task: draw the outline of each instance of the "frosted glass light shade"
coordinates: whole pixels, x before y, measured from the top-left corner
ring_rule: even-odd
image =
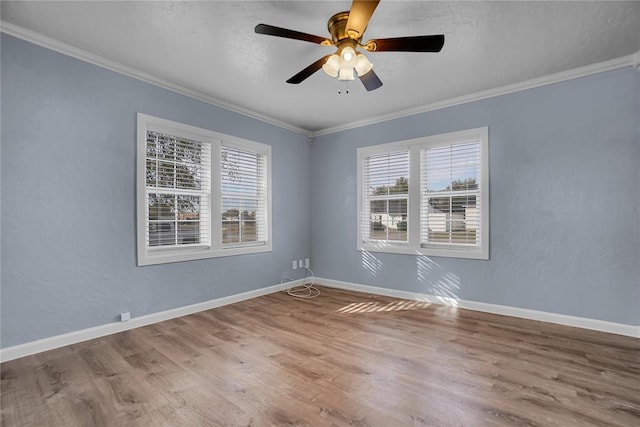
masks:
[[[339,55],[333,54],[329,58],[322,67],[325,73],[332,77],[338,77],[339,72],[341,63]]]
[[[356,62],[355,67],[358,76],[362,76],[367,73],[371,70],[373,66],[369,60],[363,54],[359,53],[356,58]]]
[[[339,71],[338,80],[353,80],[355,79],[354,75],[353,68],[349,68],[341,67]]]
[[[342,61],[341,64],[341,68],[352,68],[355,66],[356,60],[356,54],[355,50],[351,47],[345,47],[341,52],[341,57]]]

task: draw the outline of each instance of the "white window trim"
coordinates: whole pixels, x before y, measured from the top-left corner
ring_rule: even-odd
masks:
[[[357,250],[361,251],[460,258],[489,260],[489,150],[488,127],[478,128],[419,138],[359,148],[357,154]],[[480,247],[472,249],[452,248],[421,247],[420,225],[420,182],[421,178],[420,167],[420,149],[429,148],[461,142],[470,139],[476,139],[480,141],[480,204],[483,208],[480,214]],[[407,242],[398,243],[385,241],[376,242],[364,240],[362,224],[365,195],[363,187],[364,159],[369,156],[402,150],[409,150],[409,194],[408,207]]]
[[[137,256],[138,266],[239,255],[268,252],[272,252],[272,191],[271,146],[256,142],[144,114],[137,113],[137,156],[136,189],[137,225]],[[210,219],[211,245],[200,245],[166,248],[154,248],[150,250],[146,247],[146,219],[145,215],[146,203],[146,134],[147,130],[170,134],[210,144],[211,148]],[[267,241],[222,248],[222,217],[221,202],[220,147],[223,145],[247,150],[266,156],[266,211]]]

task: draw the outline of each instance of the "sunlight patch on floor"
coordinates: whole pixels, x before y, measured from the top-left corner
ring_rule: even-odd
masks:
[[[404,300],[402,301],[395,301],[385,304],[374,301],[359,303],[351,303],[337,310],[337,312],[344,313],[359,313],[382,312],[386,312],[410,310],[414,310],[426,308],[430,306],[430,303],[417,301],[408,301]]]

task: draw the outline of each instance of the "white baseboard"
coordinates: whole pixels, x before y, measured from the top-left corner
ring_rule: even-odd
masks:
[[[171,319],[250,299],[269,294],[302,284],[304,279],[300,279],[280,284],[229,296],[190,305],[167,310],[138,317],[135,317],[128,321],[111,323],[59,335],[0,349],[0,362],[4,362],[30,355],[81,342],[128,330]]]
[[[125,322],[116,322],[59,335],[0,349],[0,362],[3,362],[73,344],[191,314],[242,301],[269,294],[303,284],[303,278],[289,282],[199,303],[133,318]],[[466,309],[547,322],[640,338],[640,326],[631,325],[520,308],[458,299],[372,286],[330,279],[316,277],[314,282],[323,286],[360,292],[458,307]]]
[[[460,300],[454,298],[437,296],[413,292],[378,287],[316,277],[314,282],[320,285],[341,289],[399,298],[426,302],[457,307],[477,311],[528,319],[587,329],[640,338],[640,326],[610,322],[596,319],[586,318],[553,313],[473,301]]]

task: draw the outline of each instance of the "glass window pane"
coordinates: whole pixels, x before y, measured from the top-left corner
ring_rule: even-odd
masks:
[[[409,153],[405,151],[406,152],[390,153],[372,156],[365,159],[365,164],[366,186],[368,194],[374,196],[380,196],[392,194],[408,194]]]
[[[234,148],[223,146],[221,153],[221,188],[223,194],[231,194],[257,197],[260,193],[261,189],[259,185],[263,171],[263,160],[261,155]]]
[[[175,222],[149,222],[149,246],[156,246],[175,245]]]
[[[178,244],[194,244],[200,242],[200,222],[178,222],[178,232],[177,234]]]
[[[370,212],[373,214],[386,213],[387,211],[387,200],[375,200],[370,202]]]
[[[175,164],[176,176],[176,188],[189,189],[200,190],[202,182],[202,177],[201,170],[199,166],[189,165],[181,163]]]
[[[428,227],[428,240],[432,242],[438,242],[470,244],[476,244],[476,230],[478,226],[478,212],[475,195],[459,196],[435,197],[429,198],[429,210],[426,216],[426,220]]]
[[[407,231],[405,227],[404,230],[398,229],[397,224],[398,223],[394,224],[389,224],[388,229],[388,240],[393,241],[407,241]]]
[[[157,147],[158,156],[160,159],[171,160],[171,161],[175,160],[176,148],[176,143],[175,138],[169,135],[159,134],[158,142]]]
[[[241,207],[240,205],[240,201],[236,199],[223,199],[222,204],[222,216],[223,220],[230,220],[239,221],[240,211]]]
[[[151,159],[155,159],[157,157],[157,153],[156,134],[148,131],[147,135],[146,152],[146,157]]]
[[[257,241],[256,222],[257,221],[245,220],[241,222],[241,242],[253,242]]]
[[[430,197],[428,201],[428,211],[430,214],[435,213],[448,213],[451,208],[451,200],[449,196],[444,196],[440,197]]]
[[[148,208],[149,220],[175,220],[175,195],[157,194],[149,194],[148,199]]]
[[[388,202],[389,206],[389,214],[392,216],[398,216],[407,215],[407,199],[400,199],[398,200],[391,200]]]
[[[370,221],[370,229],[369,238],[372,240],[386,240],[387,238],[386,226],[383,222],[380,215],[380,218],[372,218],[372,221]]]
[[[423,153],[423,161],[424,177],[426,185],[426,190],[430,192],[474,190],[478,188],[478,181],[480,169],[480,144],[477,142],[456,144],[427,149]]]
[[[222,240],[223,244],[238,243],[240,242],[240,228],[239,221],[232,221],[222,220]]]
[[[243,200],[241,206],[242,204],[242,211],[241,213],[242,219],[256,221],[256,214],[258,203],[256,200]]]
[[[146,185],[149,186],[155,186],[156,184],[157,173],[156,170],[156,161],[147,159],[146,162]]]
[[[451,236],[451,243],[468,244],[476,244],[476,230],[470,230],[460,229],[462,230],[452,231]]]
[[[158,162],[158,168],[157,172],[158,176],[158,186],[166,188],[175,188],[175,166],[173,163],[163,162]]]
[[[445,243],[449,242],[449,233],[446,231],[439,231],[433,230],[430,228],[428,232],[428,238],[430,242],[439,243]]]
[[[176,148],[176,161],[187,164],[200,165],[202,162],[202,144],[198,142],[194,141],[185,140],[181,140],[179,145]]]
[[[177,200],[178,220],[197,220],[200,218],[201,200],[200,196],[188,196],[178,195]]]
[[[393,185],[389,187],[389,194],[408,194],[408,179],[404,177],[400,176]]]

